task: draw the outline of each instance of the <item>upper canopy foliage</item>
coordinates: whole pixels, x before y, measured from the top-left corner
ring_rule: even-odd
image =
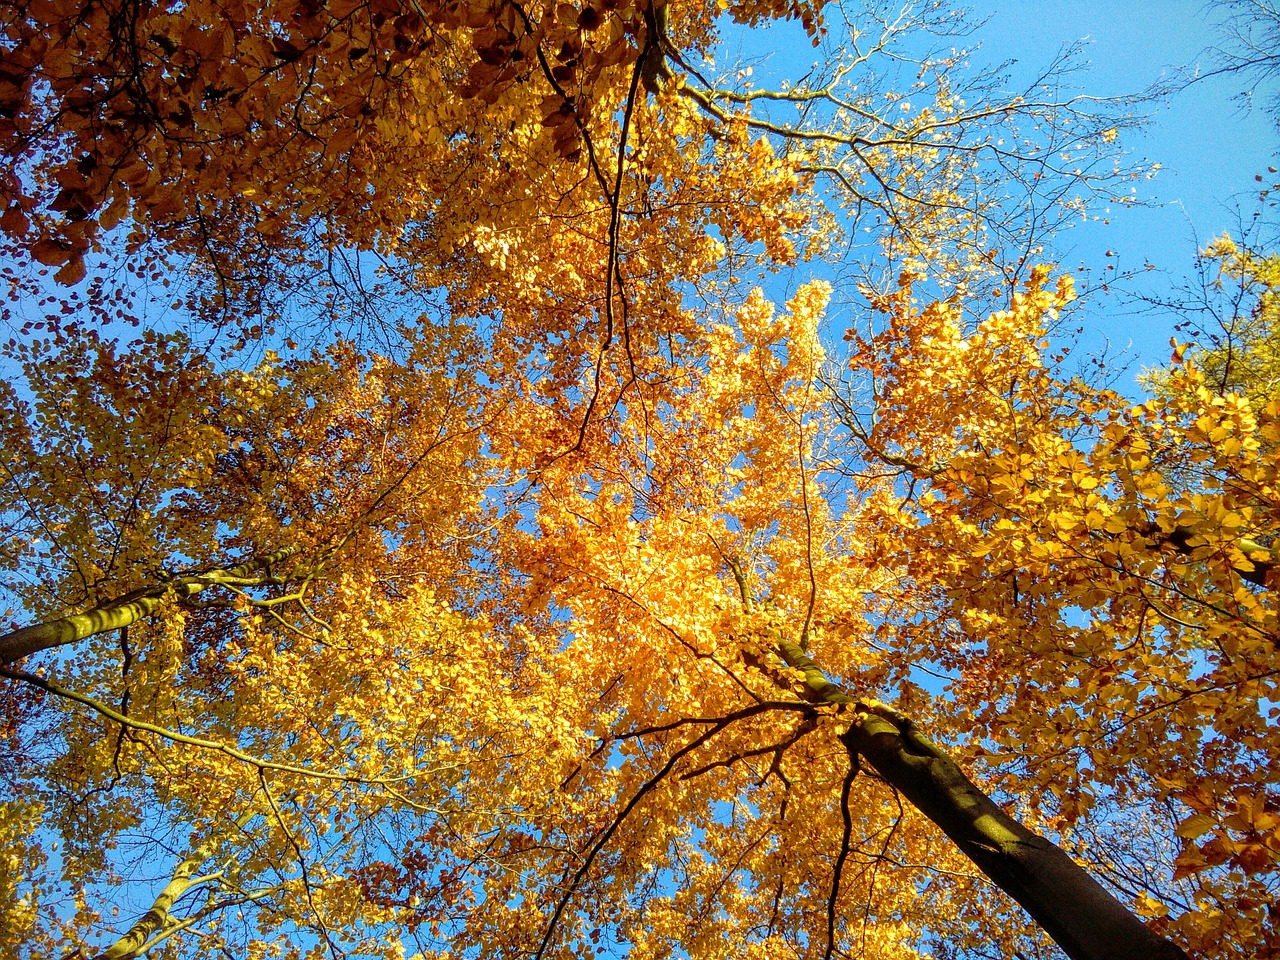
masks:
[[[5,1],[0,100],[10,336],[0,452],[1,564],[14,630],[0,639],[3,668],[0,949],[24,955],[473,956],[1032,956],[1053,949],[953,830],[920,816],[878,757],[944,768],[948,751],[1012,812],[1075,855],[1156,931],[1202,956],[1280,955],[1271,917],[1280,860],[1280,744],[1274,719],[1280,410],[1251,375],[1217,385],[1211,360],[1175,363],[1163,396],[1141,405],[1064,373],[1049,330],[1074,293],[1034,260],[1061,219],[1129,186],[1112,153],[1124,106],[1059,95],[1049,74],[1021,94],[966,70],[954,22],[935,9],[754,3],[174,3]],[[769,89],[713,65],[719,32],[791,18],[822,52],[813,72]],[[747,283],[810,259],[827,261],[778,299]],[[1260,284],[1258,311],[1275,312],[1266,259],[1227,261]],[[833,292],[867,317],[828,320]],[[853,350],[837,369],[833,331]]]

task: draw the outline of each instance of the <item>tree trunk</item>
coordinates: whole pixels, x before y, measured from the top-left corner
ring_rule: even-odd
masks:
[[[890,784],[944,831],[984,874],[1028,911],[1045,932],[1074,960],[1187,960],[1184,951],[1155,934],[1097,882],[1063,850],[1009,816],[980,790],[941,749],[921,735],[910,720],[880,704],[862,704],[851,727],[841,737],[853,760],[860,755]]]
[[[150,909],[132,925],[128,931],[96,956],[93,960],[136,960],[157,938],[166,936],[176,928],[171,912],[178,900],[192,888],[206,879],[196,875],[201,866],[216,853],[225,836],[212,831],[175,869],[170,880],[154,900]],[[254,811],[248,810],[234,820],[235,828],[242,828],[255,816]]]
[[[1014,899],[1073,960],[1189,960],[1183,950],[1152,932],[1063,850],[1009,816],[962,772],[942,749],[924,737],[909,719],[881,702],[853,700],[828,679],[812,659],[793,641],[779,640],[779,652],[786,662],[804,673],[806,684],[816,700],[854,709],[854,721],[841,737],[853,763],[863,757],[887,783],[945,832],[987,877]]]
[[[285,560],[295,552],[295,548],[284,548],[268,555],[258,556],[232,568],[215,568],[135,590],[83,612],[19,629],[0,637],[0,663],[12,663],[34,653],[79,641],[100,633],[126,627],[152,614],[167,598],[186,599],[217,583],[245,585],[246,580],[261,571],[269,575],[272,564]]]

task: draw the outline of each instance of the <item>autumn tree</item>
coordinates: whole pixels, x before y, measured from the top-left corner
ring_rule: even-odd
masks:
[[[977,752],[1023,752],[1028,744],[1048,740],[1055,748],[1024,758],[1019,781],[1065,825],[1083,822],[1098,808],[1098,835],[1118,837],[1117,810],[1148,803],[1151,822],[1166,821],[1164,850],[1145,840],[1146,857],[1165,859],[1181,890],[1145,867],[1119,861],[1103,868],[1137,894],[1140,908],[1201,952],[1222,949],[1267,955],[1274,947],[1266,918],[1273,895],[1274,755],[1270,710],[1275,638],[1274,451],[1277,409],[1270,397],[1255,407],[1244,395],[1215,393],[1195,366],[1174,367],[1169,394],[1135,406],[1116,395],[1054,376],[1042,340],[1044,325],[1016,312],[996,314],[969,336],[953,303],[916,310],[907,285],[880,307],[905,320],[860,343],[855,365],[876,372],[878,388],[867,407],[846,403],[843,414],[861,445],[912,478],[915,491],[883,513],[892,558],[924,578],[903,580],[918,605],[914,622],[892,624],[896,650],[910,650],[909,635],[919,643],[902,666],[930,662],[953,679],[945,709],[958,709],[968,723],[990,724],[990,743]],[[921,417],[920,404],[934,404],[935,416]]]
[[[28,611],[76,614],[8,634],[2,648],[7,666],[6,810],[20,825],[61,839],[61,877],[43,879],[17,869],[8,909],[22,903],[43,922],[13,931],[33,952],[82,950],[132,957],[198,924],[204,950],[237,935],[220,931],[223,917],[253,907],[292,916],[314,935],[378,952],[381,936],[365,937],[340,885],[330,882],[324,864],[365,844],[372,812],[432,807],[458,781],[438,775],[431,752],[438,739],[462,740],[419,712],[442,707],[437,687],[457,684],[416,675],[404,652],[417,662],[470,672],[485,646],[466,617],[448,610],[466,591],[469,531],[482,529],[479,492],[468,481],[477,441],[473,389],[448,361],[458,348],[422,329],[410,353],[382,364],[338,343],[306,360],[268,360],[249,373],[218,373],[179,337],[147,337],[123,351],[88,331],[62,334],[56,351],[34,344],[25,354],[28,382],[10,387],[5,511],[16,578],[6,586]],[[83,891],[118,884],[126,861],[111,852],[151,836],[179,854],[172,884],[137,926],[128,917],[119,944],[102,943],[97,909]],[[414,574],[403,586],[420,628],[401,610],[391,635],[380,634],[370,583],[387,576],[391,550]],[[348,657],[306,657],[304,650],[333,651],[351,602],[359,609],[361,670]],[[390,677],[405,685],[403,709],[379,699],[375,717],[359,706]],[[68,669],[32,673],[30,654],[61,647]],[[367,744],[395,741],[400,760]],[[415,728],[408,741],[387,731]],[[198,556],[203,566],[176,566]]]
[[[1274,631],[1266,543],[1267,463],[1213,452],[1223,429],[1247,452],[1268,424],[1239,406],[1152,408],[1168,456],[1202,463],[1218,485],[1166,496],[1143,463],[1102,500],[1147,422],[1112,395],[1058,377],[1044,361],[1043,322],[1070,299],[1030,265],[1048,228],[1117,181],[1106,154],[1125,121],[1091,100],[1057,96],[1047,76],[1021,95],[962,80],[962,53],[910,46],[944,17],[792,4],[484,4],[8,4],[1,94],[10,285],[40,311],[6,348],[23,373],[8,386],[4,557],[17,628],[4,638],[7,724],[5,935],[43,953],[232,952],[576,956],[613,942],[638,955],[1024,954],[1047,945],[990,881],[1012,894],[1075,956],[1105,956],[1122,929],[1128,955],[1178,955],[1164,931],[1199,949],[1264,942],[1265,886],[1244,888],[1231,913],[1115,884],[1121,898],[1156,919],[1149,927],[961,774],[953,756],[1024,821],[1104,872],[1116,862],[1078,838],[1113,825],[1124,855],[1141,818],[1090,819],[1089,785],[1110,775],[1116,801],[1168,801],[1183,837],[1237,842],[1238,822],[1188,820],[1182,812],[1249,813],[1244,850],[1266,845],[1269,786],[1245,768],[1269,750],[1257,638]],[[912,269],[896,289],[865,289],[884,325],[850,329],[862,394],[833,398],[822,376],[828,284],[803,283],[781,311],[745,277],[832,251],[879,216],[878,250]],[[726,19],[753,25],[785,16],[828,50],[803,82],[760,88],[705,58]],[[176,279],[185,330],[124,343],[115,327]],[[1222,902],[1239,887],[1216,852],[1185,852],[1176,869]],[[161,858],[160,875],[119,919],[103,916],[98,896]],[[1204,706],[1254,750],[1193,756]],[[346,304],[374,310],[380,340],[357,338],[344,323]],[[1106,551],[1127,530],[1146,564],[1136,578]],[[1144,617],[1148,577],[1180,597],[1189,596]],[[990,319],[979,278],[1019,294]],[[1161,762],[1153,743],[1177,728],[1183,765]],[[950,297],[922,310],[911,298],[927,278]],[[118,263],[160,287],[140,290],[111,274]],[[309,351],[293,343],[295,319],[324,342]],[[90,291],[49,292],[38,270]],[[944,694],[919,682],[932,669],[952,683]],[[1203,631],[1231,652],[1185,638]]]

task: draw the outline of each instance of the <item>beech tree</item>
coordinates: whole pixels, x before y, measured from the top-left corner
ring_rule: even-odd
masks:
[[[1094,100],[964,82],[961,52],[931,56],[912,38],[946,19],[794,4],[534,4],[8,5],[0,99],[8,168],[3,187],[14,318],[39,308],[7,344],[3,554],[14,628],[0,640],[5,665],[4,946],[30,954],[473,955],[1029,956],[1056,942],[1073,957],[1268,955],[1276,860],[1274,693],[1276,439],[1280,409],[1207,389],[1197,366],[1180,358],[1169,395],[1141,407],[1062,373],[1046,328],[1072,301],[1071,285],[1031,262],[1060,218],[1127,184],[1105,158],[1125,121]],[[877,256],[898,280],[859,288],[876,319],[844,330],[855,352],[836,377],[826,370],[831,284],[809,279],[780,308],[744,277],[826,255],[879,216]],[[840,49],[804,81],[768,89],[709,74],[718,29],[788,17],[820,46],[830,29]],[[175,301],[184,330],[121,335],[119,325]],[[358,306],[375,326],[342,322]]]

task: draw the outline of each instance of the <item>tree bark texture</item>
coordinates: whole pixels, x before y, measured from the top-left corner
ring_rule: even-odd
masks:
[[[296,551],[292,548],[285,548],[266,555],[255,557],[234,567],[213,569],[183,576],[135,590],[83,612],[22,628],[0,637],[0,663],[12,663],[34,653],[77,642],[100,633],[125,627],[149,616],[167,599],[187,599],[208,587],[221,583],[244,584],[246,580],[264,571],[269,573],[272,564],[283,561]]]
[[[800,670],[814,699],[854,711],[854,721],[841,737],[853,764],[864,758],[879,775],[944,832],[987,877],[1023,907],[1040,926],[1074,960],[1189,960],[1184,950],[1154,933],[1060,848],[1011,817],[969,779],[945,751],[922,735],[908,718],[878,701],[854,701],[824,675],[815,662],[796,643],[780,638],[778,652],[789,665]]]

